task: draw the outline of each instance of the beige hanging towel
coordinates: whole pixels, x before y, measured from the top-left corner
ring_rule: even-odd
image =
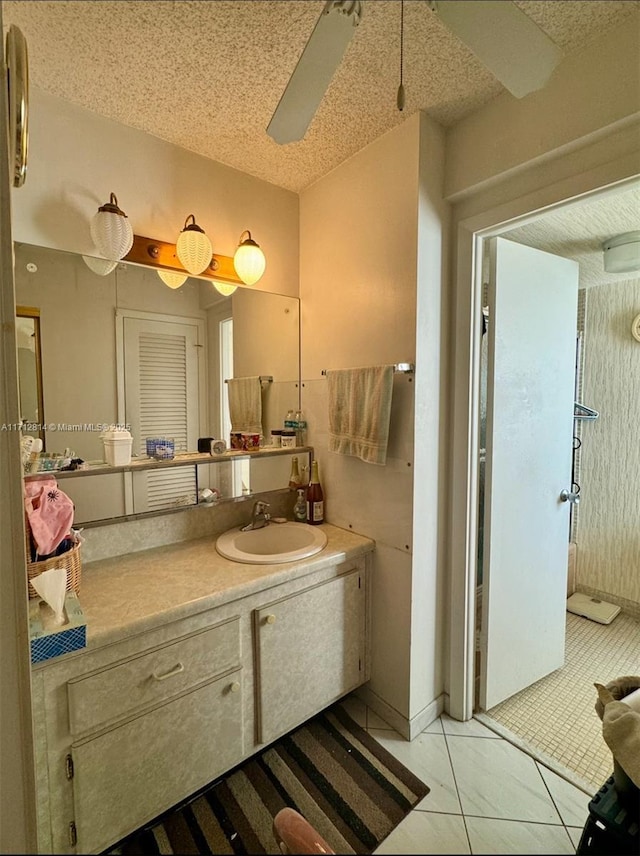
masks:
[[[262,388],[259,376],[251,377],[232,379],[227,380],[231,428],[232,432],[262,433]]]
[[[355,457],[372,464],[385,465],[387,452],[391,406],[394,365],[387,365],[330,371],[326,372],[329,401],[329,451]]]

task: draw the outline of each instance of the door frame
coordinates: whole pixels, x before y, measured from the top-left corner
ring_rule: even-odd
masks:
[[[510,181],[506,180],[456,204],[453,211],[454,232],[456,239],[454,250],[454,296],[451,336],[454,350],[452,364],[452,439],[450,451],[449,603],[449,632],[448,695],[444,709],[455,719],[463,721],[472,718],[474,702],[477,535],[478,530],[480,363],[483,266],[483,242],[485,238],[497,236],[506,230],[534,221],[544,214],[577,202],[583,202],[630,188],[640,180],[638,152],[633,151],[584,171],[578,169],[585,152],[574,152],[559,159],[569,174],[561,180],[545,186],[539,164],[530,165],[528,192],[513,196]],[[512,184],[524,189],[528,182],[521,177]]]

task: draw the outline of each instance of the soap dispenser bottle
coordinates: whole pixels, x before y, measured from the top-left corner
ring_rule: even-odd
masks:
[[[305,489],[301,488],[297,492],[297,499],[293,511],[295,521],[300,522],[306,522],[307,515],[306,494]]]

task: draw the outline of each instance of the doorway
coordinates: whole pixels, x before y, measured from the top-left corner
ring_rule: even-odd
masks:
[[[565,767],[571,777],[591,791],[598,789],[611,772],[611,755],[603,740],[600,723],[594,712],[594,680],[604,683],[625,674],[637,674],[637,640],[640,629],[640,598],[633,578],[639,557],[631,536],[640,514],[640,500],[635,489],[623,491],[624,502],[617,501],[621,481],[628,483],[628,454],[621,464],[619,450],[633,424],[633,379],[640,369],[640,348],[631,337],[631,324],[640,309],[640,273],[605,274],[600,247],[603,239],[634,228],[640,203],[640,189],[632,185],[607,194],[560,207],[523,226],[509,227],[500,233],[503,238],[578,260],[580,268],[580,298],[575,331],[580,340],[575,384],[576,400],[596,405],[603,418],[583,423],[576,415],[572,488],[582,499],[567,529],[567,575],[572,554],[576,569],[567,583],[567,595],[576,590],[621,605],[622,613],[608,626],[566,612],[567,641],[563,666],[497,704],[483,708],[476,692],[474,713],[487,724],[526,743],[540,758]],[[478,510],[484,505],[483,425],[480,418],[478,458]],[[483,557],[487,536],[478,512],[478,557],[476,582],[482,585]],[[485,289],[481,302],[483,332],[492,322]],[[480,350],[480,414],[482,409],[484,335]],[[475,686],[483,669],[482,655],[475,652]],[[482,638],[482,628],[476,625],[476,638]],[[478,601],[483,597],[482,588],[477,587]]]
[[[532,181],[529,195],[514,200],[504,188],[503,198],[509,200],[496,207],[497,194],[488,194],[478,198],[472,206],[461,205],[458,213],[457,296],[455,310],[457,336],[454,360],[454,381],[456,396],[454,407],[452,473],[451,583],[450,670],[448,711],[454,718],[464,720],[474,716],[476,639],[475,628],[478,537],[479,434],[478,429],[478,412],[480,397],[480,367],[482,302],[483,243],[487,238],[514,232],[553,214],[578,210],[576,206],[593,202],[611,195],[639,189],[639,175],[625,173],[626,163],[614,161],[607,170],[576,171],[572,178],[534,190]],[[556,764],[557,772],[569,779],[573,777],[563,764]],[[636,595],[626,602],[629,609],[638,604],[640,598]],[[475,711],[477,718],[486,717],[486,713]],[[600,725],[596,718],[595,723],[601,741]],[[514,743],[526,742],[512,735]],[[614,232],[615,228],[608,222],[604,225]],[[590,717],[594,706],[590,699]],[[496,731],[502,728],[494,722]],[[482,208],[483,198],[488,203]],[[548,765],[554,768],[553,759]]]

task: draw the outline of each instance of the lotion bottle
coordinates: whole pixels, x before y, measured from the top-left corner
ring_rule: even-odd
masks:
[[[297,499],[293,510],[294,520],[298,522],[306,522],[307,516],[307,509],[305,493],[305,489],[300,487],[297,491]]]

